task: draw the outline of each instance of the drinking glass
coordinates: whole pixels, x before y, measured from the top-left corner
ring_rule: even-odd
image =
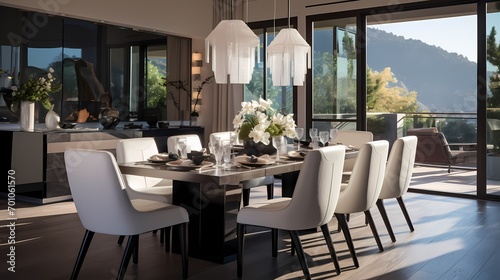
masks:
[[[323,148],[328,141],[329,137],[329,132],[327,131],[320,131],[319,134],[319,140],[322,144]]]
[[[221,145],[221,141],[212,141],[210,142],[209,143],[209,147],[210,153],[214,155],[216,161],[215,166],[217,168],[221,167],[221,163],[223,155],[223,149]]]
[[[336,128],[331,128],[330,131],[330,138],[332,143],[335,143],[334,140],[336,137],[338,133],[338,129]]]
[[[319,138],[318,136],[314,136],[311,138],[312,148],[313,149],[318,149],[319,147]]]
[[[312,140],[313,137],[317,137],[318,136],[318,132],[317,128],[310,128],[309,131],[309,135]]]
[[[304,134],[304,128],[295,128],[296,135],[297,141],[298,139],[297,150],[301,149],[300,148],[301,143],[300,142]]]
[[[224,168],[228,168],[230,167],[232,151],[232,145],[230,140],[223,140],[221,141],[221,145],[223,152],[223,166]]]
[[[279,160],[280,158],[280,152],[284,143],[285,143],[285,137],[283,136],[273,136],[272,139],[272,143],[275,148],[276,148],[277,152],[276,156],[276,160]]]
[[[187,157],[187,149],[188,145],[187,142],[187,138],[178,138],[176,142],[177,146],[177,150],[180,158],[182,159],[186,159]]]

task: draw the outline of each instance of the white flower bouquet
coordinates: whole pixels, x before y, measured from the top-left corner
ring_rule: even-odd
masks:
[[[295,129],[296,125],[292,114],[284,114],[277,112],[271,108],[272,102],[273,101],[260,98],[259,101],[243,102],[241,103],[242,107],[241,111],[235,117],[233,121],[234,128],[237,134],[239,139],[243,141],[248,140],[252,140],[255,142],[261,142],[267,146],[270,142],[271,137],[276,136],[284,136],[295,139],[296,135]]]

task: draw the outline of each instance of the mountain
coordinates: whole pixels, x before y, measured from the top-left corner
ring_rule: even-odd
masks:
[[[370,68],[379,72],[389,66],[399,82],[411,91],[417,91],[417,101],[432,112],[476,112],[476,96],[477,64],[458,54],[448,52],[439,47],[427,44],[419,40],[409,39],[380,30],[368,27],[367,38],[367,63]]]

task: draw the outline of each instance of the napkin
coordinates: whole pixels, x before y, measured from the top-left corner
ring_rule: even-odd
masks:
[[[165,161],[169,160],[169,155],[165,153],[160,154],[152,155],[149,159],[149,160],[156,161]]]

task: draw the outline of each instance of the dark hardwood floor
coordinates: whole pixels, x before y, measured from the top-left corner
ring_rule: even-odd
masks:
[[[408,193],[404,198],[416,230],[411,234],[395,200],[385,202],[398,241],[392,244],[376,207],[372,211],[385,249],[383,253],[379,252],[368,226],[364,226],[364,215],[352,215],[350,224],[361,267],[354,268],[342,234],[336,232],[337,224],[335,219],[330,222],[334,246],[339,256],[342,274],[337,276],[320,232],[301,235],[313,279],[498,279],[500,272],[500,203],[413,193]],[[16,261],[15,273],[7,271],[7,255],[10,247],[6,243],[9,232],[7,218],[7,202],[5,198],[0,198],[0,279],[69,279],[84,232],[71,201],[39,206],[17,202],[16,241],[15,249]],[[243,279],[302,279],[303,275],[296,257],[290,255],[290,239],[287,233],[280,233],[280,251],[276,260],[271,257],[271,240],[270,231],[255,228],[247,234],[244,258]],[[129,264],[126,279],[181,279],[180,256],[164,251],[158,236],[147,233],[140,236],[139,264]],[[124,247],[116,245],[117,237],[96,234],[82,268],[79,279],[114,279]],[[189,258],[189,279],[236,279],[236,261],[222,265]],[[253,199],[265,198],[265,187],[258,191],[252,191]]]

